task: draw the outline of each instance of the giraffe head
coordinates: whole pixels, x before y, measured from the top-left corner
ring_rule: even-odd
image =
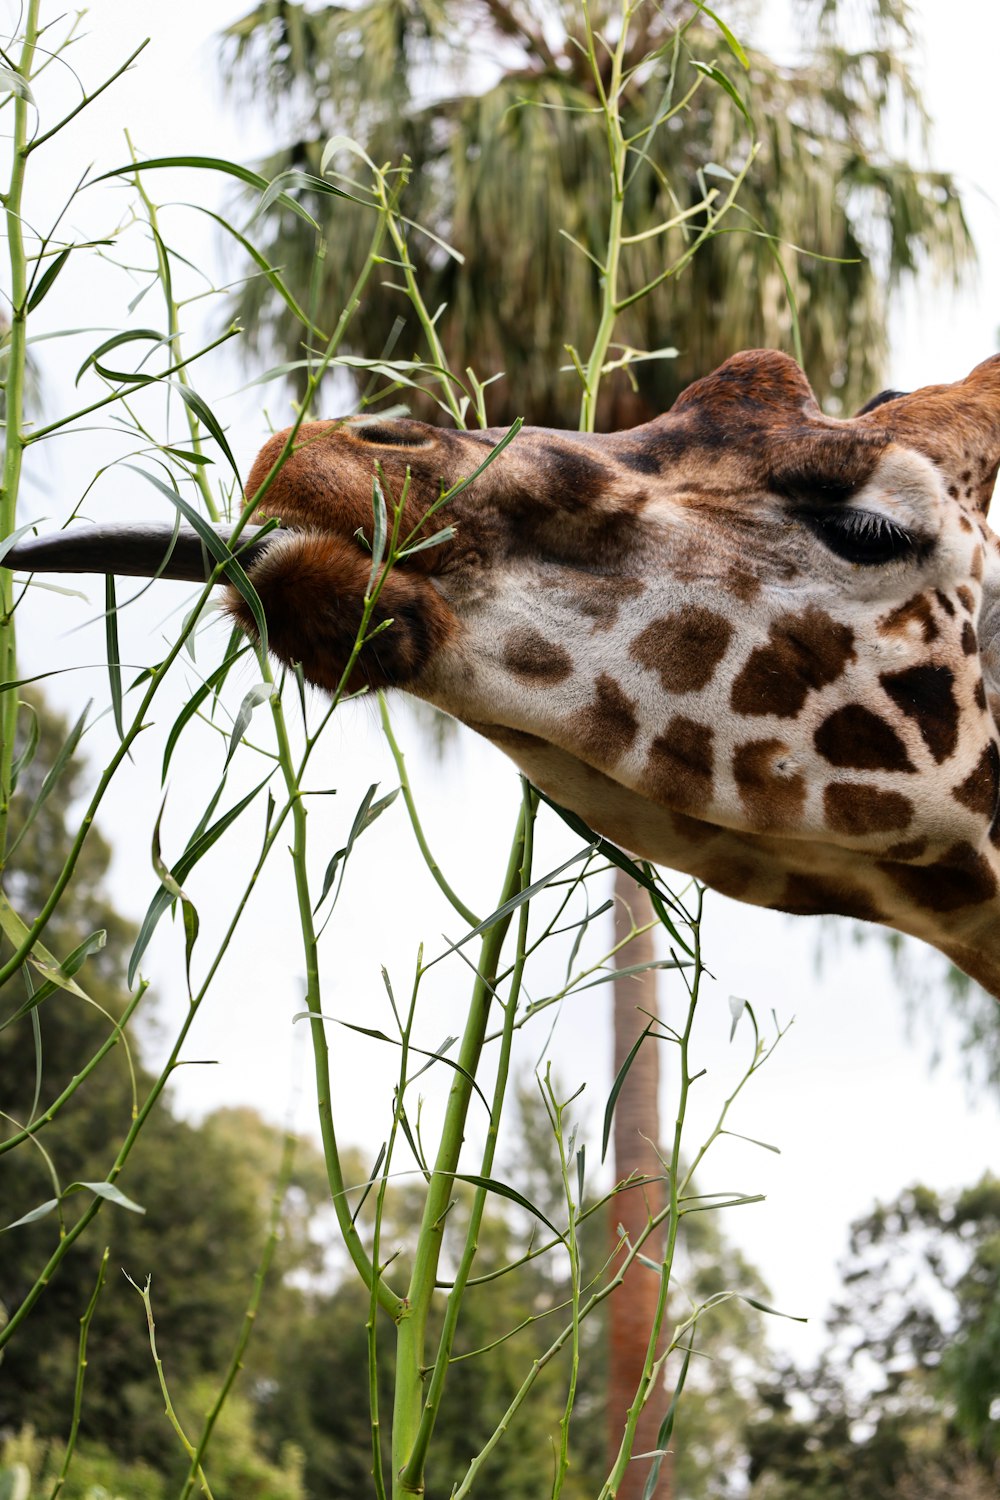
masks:
[[[378,471],[390,518],[399,505],[401,534],[418,542],[447,522],[454,534],[403,557],[385,577],[372,625],[385,624],[360,652],[348,686],[401,686],[448,711],[501,746],[541,788],[628,849],[694,874],[736,898],[798,912],[843,912],[918,933],[1000,992],[1000,940],[983,936],[997,917],[1000,773],[1000,549],[984,519],[1000,459],[1000,356],[956,384],[881,396],[848,421],[824,416],[797,364],[774,350],[742,353],[687,389],[667,414],[631,432],[597,436],[526,428],[431,521],[424,518],[441,493],[478,469],[502,434],[448,432],[409,420],[308,423],[266,491],[262,512],[283,522],[248,569],[267,616],[272,650],[327,690],[342,679],[372,574],[373,479]],[[260,489],[283,444],[282,433],[265,445],[248,478],[248,496]],[[235,594],[230,608],[249,630],[250,612]]]

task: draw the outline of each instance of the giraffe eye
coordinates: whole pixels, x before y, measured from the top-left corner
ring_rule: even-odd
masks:
[[[915,553],[918,543],[911,533],[897,523],[878,513],[857,509],[812,512],[804,518],[817,537],[836,555],[855,564],[871,566],[881,565]]]

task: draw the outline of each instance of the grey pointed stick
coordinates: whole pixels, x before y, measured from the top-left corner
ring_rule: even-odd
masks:
[[[31,572],[100,573],[195,582],[207,582],[217,564],[198,532],[187,524],[176,528],[164,523],[128,523],[72,527],[43,537],[23,538],[1,559],[4,567]],[[244,568],[254,561],[268,546],[273,529],[262,539],[256,540],[263,527],[248,525],[238,534],[236,555]],[[235,529],[234,525],[212,525],[212,531],[228,546]]]

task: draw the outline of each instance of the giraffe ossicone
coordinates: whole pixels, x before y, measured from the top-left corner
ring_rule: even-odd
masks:
[[[631,431],[595,436],[527,427],[423,529],[454,528],[450,538],[402,558],[385,577],[373,622],[393,621],[362,649],[349,686],[400,686],[443,709],[499,745],[538,786],[618,844],[747,902],[803,914],[840,912],[923,937],[1000,997],[1000,547],[984,519],[1000,462],[1000,355],[959,382],[876,399],[850,420],[824,416],[798,364],[776,350],[742,352],[687,389],[664,416]],[[417,533],[441,491],[474,472],[503,433],[446,431],[406,419],[306,423],[261,508],[282,521],[247,567],[267,616],[271,650],[323,689],[337,685],[355,641],[370,576],[375,465],[390,507],[401,501],[403,534]],[[285,440],[279,433],[261,451],[248,478],[247,495],[260,488]],[[230,609],[252,631],[247,605],[233,592]],[[32,566],[24,544],[7,562]]]

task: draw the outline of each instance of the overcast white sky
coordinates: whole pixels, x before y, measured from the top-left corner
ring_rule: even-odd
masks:
[[[943,1063],[929,1073],[930,1028],[917,1023],[913,1039],[880,946],[830,945],[818,973],[815,925],[709,898],[705,947],[718,984],[710,987],[698,1041],[709,1073],[695,1098],[692,1149],[731,1086],[738,1060],[728,1045],[728,995],[733,991],[795,1026],[748,1095],[732,1128],[781,1147],[780,1157],[731,1141],[706,1170],[702,1188],[764,1192],[767,1202],[729,1215],[728,1228],[769,1279],[778,1307],[810,1317],[810,1326],[776,1323],[774,1336],[803,1358],[815,1349],[850,1219],[917,1178],[942,1188],[963,1185],[997,1161],[1000,1124],[997,1102],[967,1096],[940,997]],[[98,78],[148,34],[154,39],[136,68],[39,161],[31,209],[42,219],[91,160],[107,168],[122,160],[127,125],[142,157],[192,152],[248,160],[271,144],[269,118],[238,118],[224,106],[217,80],[214,36],[245,8],[225,0],[100,0],[88,14],[89,36],[74,49],[73,64],[88,81]],[[995,348],[1000,314],[998,179],[993,111],[1000,16],[991,0],[923,5],[925,92],[936,123],[934,160],[962,175],[981,260],[978,281],[957,298],[925,284],[908,294],[895,321],[888,383],[903,388],[960,377]],[[300,1002],[298,949],[289,868],[280,851],[192,1040],[188,1056],[219,1061],[181,1073],[176,1092],[187,1110],[246,1100],[281,1120],[297,1087],[301,1122],[312,1121],[307,1060],[290,1021]],[[404,991],[418,942],[456,933],[452,914],[426,887],[402,810],[396,807],[361,842],[327,946],[328,1010],[366,1024],[382,1024],[380,963]],[[426,754],[404,708],[396,711],[429,837],[440,861],[474,906],[491,910],[520,793],[509,762],[465,731],[441,766]],[[163,738],[186,692],[182,673],[110,797],[99,822],[115,847],[112,890],[120,908],[139,918],[154,889],[148,846]],[[396,784],[372,711],[363,708],[342,712],[326,740],[324,778],[339,794],[312,803],[318,865],[341,843],[368,782]],[[609,1076],[608,1001],[593,989],[562,1014],[552,1048],[568,1087],[589,1079],[581,1108],[595,1161]],[[100,585],[88,585],[90,605],[42,594],[23,614],[23,665],[30,672],[103,660],[103,626],[80,627],[104,608]],[[391,1089],[372,1048],[342,1034],[336,1041],[335,1070],[342,1135],[374,1152],[382,1136]],[[104,430],[50,444],[32,475],[29,513],[62,519],[96,467],[121,450]],[[138,285],[107,268],[74,282],[67,272],[45,306],[52,326],[120,326]],[[174,857],[220,770],[217,747],[206,737],[172,775],[166,853]],[[236,889],[259,834],[233,832],[190,887],[202,910],[206,953],[223,891]],[[188,591],[165,584],[121,622],[124,660],[146,662]],[[260,406],[282,421],[282,400],[269,388],[219,405],[244,474],[265,431]],[[185,1003],[176,938],[165,929],[151,954],[160,1031],[167,1038]],[[39,358],[52,414],[71,407],[71,374],[97,337],[40,346]],[[467,978],[456,964],[439,970],[425,1027],[432,1043],[459,1029]],[[121,475],[108,474],[93,493],[91,513],[156,512],[155,497]],[[51,700],[74,713],[88,697],[107,703],[105,674],[75,669],[47,684]],[[217,242],[205,223],[179,212],[163,218],[198,266],[218,266]],[[69,218],[82,232],[95,233],[117,215],[122,197],[94,192]],[[219,357],[197,378],[214,399],[252,374]],[[544,824],[538,869],[557,863],[572,849],[560,828]],[[220,186],[204,176],[195,184],[162,183],[163,191],[221,205]],[[105,719],[87,739],[95,765],[103,762],[114,733]],[[672,1069],[667,1067],[664,1120],[671,1120]],[[528,1071],[540,1041],[524,1048],[519,1064]],[[152,325],[162,316],[150,297],[144,305]],[[665,1004],[676,1015],[677,990],[666,987]],[[232,698],[254,680],[248,667]]]

